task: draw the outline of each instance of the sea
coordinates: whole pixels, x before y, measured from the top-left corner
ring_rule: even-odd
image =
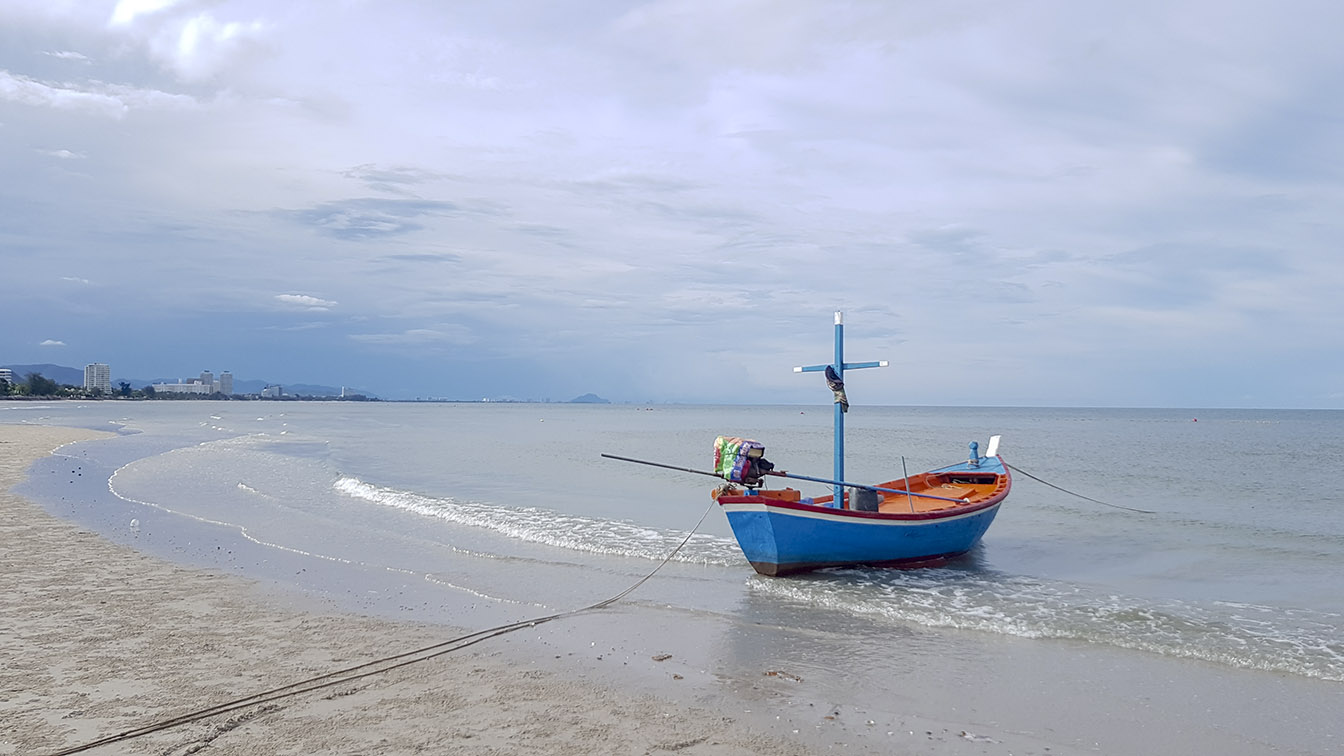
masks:
[[[818,746],[880,752],[883,738],[932,738],[941,726],[980,752],[1111,752],[1344,753],[1344,517],[1344,412],[1323,410],[1155,409],[854,406],[845,417],[845,479],[869,484],[952,463],[999,434],[1001,458],[1019,472],[995,522],[974,550],[939,567],[913,569],[844,568],[779,579],[754,574],[713,502],[711,476],[603,458],[608,454],[709,472],[718,434],[758,439],[778,469],[824,479],[832,476],[832,406],[721,406],[492,403],[105,401],[0,404],[0,425],[32,423],[109,430],[116,438],[73,445],[36,464],[20,493],[114,540],[170,560],[284,585],[345,610],[474,629],[594,604],[655,573],[619,605],[575,620],[571,627],[510,640],[512,652],[557,661],[579,674],[650,690],[675,668],[689,702],[743,708],[734,715],[813,738]],[[810,718],[820,706],[850,727],[821,734]],[[829,486],[802,482],[803,495],[825,495]],[[662,649],[674,658],[666,665],[646,661]]]

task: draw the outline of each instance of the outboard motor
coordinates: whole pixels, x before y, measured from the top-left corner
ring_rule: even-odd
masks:
[[[765,475],[774,470],[774,465],[763,457],[757,457],[759,458],[749,459],[748,463],[744,470],[742,483],[750,488],[759,488]]]

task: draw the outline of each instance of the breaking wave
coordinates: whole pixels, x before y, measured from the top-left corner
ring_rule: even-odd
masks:
[[[627,522],[584,517],[532,507],[509,507],[448,497],[436,497],[370,484],[351,476],[341,476],[333,484],[333,489],[342,494],[373,503],[440,519],[460,525],[482,528],[521,541],[584,552],[661,561],[685,536],[685,531],[662,530]],[[735,543],[727,539],[695,533],[672,561],[721,566],[740,566],[744,561]]]

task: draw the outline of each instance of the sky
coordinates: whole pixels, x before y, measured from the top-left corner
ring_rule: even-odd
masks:
[[[890,360],[890,366],[846,375],[851,405],[1344,408],[1344,181],[1344,4],[1323,1],[1019,2],[696,0],[448,3],[435,0],[4,0],[0,19],[0,364],[108,362],[115,378],[168,378],[229,370],[239,379],[354,386],[385,397],[569,399],[588,391],[617,402],[830,403],[821,375],[791,369],[832,360],[835,311],[844,312],[847,361]]]

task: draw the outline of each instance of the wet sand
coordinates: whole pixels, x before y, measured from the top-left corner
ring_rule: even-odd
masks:
[[[108,435],[88,430],[0,425],[0,650],[0,754],[39,754],[56,752],[177,715],[401,651],[428,646],[459,634],[451,628],[316,611],[298,597],[236,577],[178,566],[116,544],[51,515],[9,490],[24,478],[30,463],[64,444]],[[639,697],[543,668],[496,641],[368,678],[212,718],[96,749],[93,753],[342,754],[458,753],[620,754],[802,754],[812,751],[800,743],[756,733],[730,717],[653,697]]]

